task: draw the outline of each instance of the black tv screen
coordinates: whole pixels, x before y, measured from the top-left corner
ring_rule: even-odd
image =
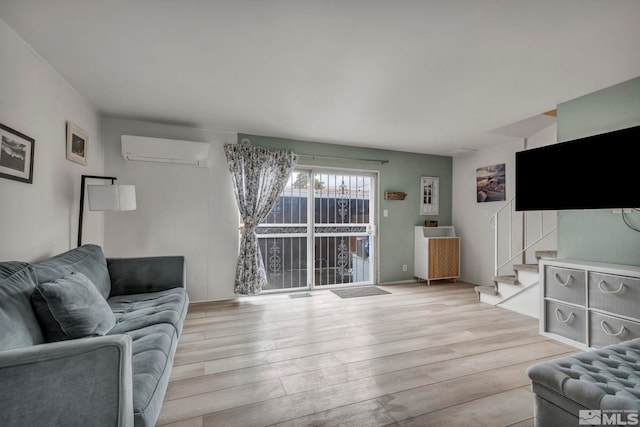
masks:
[[[625,129],[518,152],[515,158],[515,203],[517,211],[583,209],[630,208],[640,208],[640,158],[635,152],[640,146],[640,126]]]

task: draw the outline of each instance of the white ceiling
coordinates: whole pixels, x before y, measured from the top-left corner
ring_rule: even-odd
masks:
[[[0,0],[0,17],[98,109],[105,114],[264,135],[445,155],[503,142],[537,127],[523,119],[533,118],[537,124],[541,113],[555,108],[558,103],[640,76],[640,0],[430,0],[416,1],[366,0],[227,0]]]

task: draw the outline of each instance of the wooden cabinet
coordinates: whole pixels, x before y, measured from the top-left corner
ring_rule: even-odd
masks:
[[[583,349],[596,348],[640,337],[640,307],[637,303],[640,297],[640,267],[575,260],[541,260],[540,267],[540,284],[541,298],[540,333]]]
[[[414,276],[419,280],[426,280],[429,286],[431,280],[448,279],[455,279],[460,277],[460,238],[455,236],[455,231],[452,226],[440,227],[423,227],[417,226],[414,230]]]

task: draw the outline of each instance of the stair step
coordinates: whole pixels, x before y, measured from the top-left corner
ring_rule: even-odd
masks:
[[[516,275],[505,275],[503,276],[497,276],[492,279],[494,283],[507,283],[515,285],[520,284]]]
[[[513,267],[514,271],[521,271],[519,270],[525,271],[538,272],[539,270],[539,265],[537,264],[514,264]]]
[[[494,295],[498,295],[497,287],[493,286],[475,286],[474,289],[477,294],[482,293]]]
[[[535,254],[536,260],[538,260],[544,258],[557,258],[557,251],[555,250],[542,250],[540,251],[536,251]]]

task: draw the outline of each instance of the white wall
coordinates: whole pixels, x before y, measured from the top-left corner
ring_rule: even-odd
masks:
[[[520,138],[513,141],[484,149],[473,153],[466,153],[454,156],[453,161],[453,223],[457,233],[461,238],[461,280],[480,285],[488,285],[492,284],[491,280],[494,275],[494,230],[489,222],[490,217],[507,202],[493,202],[477,203],[476,198],[476,168],[502,163],[506,164],[506,201],[512,199],[515,195],[515,152],[524,150],[524,141]],[[556,125],[554,124],[529,137],[527,143],[528,149],[556,143]],[[544,249],[555,249],[555,242],[553,247],[545,247]],[[500,274],[514,274],[505,271]],[[555,225],[548,222],[548,226]]]
[[[528,138],[527,143],[527,148],[530,149],[544,146],[557,143],[557,125],[555,124],[544,129]]]
[[[185,255],[187,265],[187,290],[192,301],[216,300],[234,298],[233,288],[238,249],[238,213],[222,144],[236,142],[238,134],[140,121],[105,117],[102,122],[105,147],[105,172],[118,178],[118,183],[136,185],[137,210],[130,212],[105,213],[105,254],[114,257],[174,255]],[[121,154],[121,139],[122,134],[131,135],[205,142],[210,143],[210,168],[125,162]]]
[[[101,175],[103,170],[103,150],[100,129],[99,113],[48,64],[39,57],[13,30],[0,19],[0,123],[35,139],[33,185],[0,178],[0,261],[9,260],[33,261],[51,256],[76,246],[80,183],[82,174]],[[83,166],[66,160],[65,131],[67,119],[89,133],[89,166]],[[88,241],[102,244],[102,214],[93,214],[86,222],[84,231]]]

